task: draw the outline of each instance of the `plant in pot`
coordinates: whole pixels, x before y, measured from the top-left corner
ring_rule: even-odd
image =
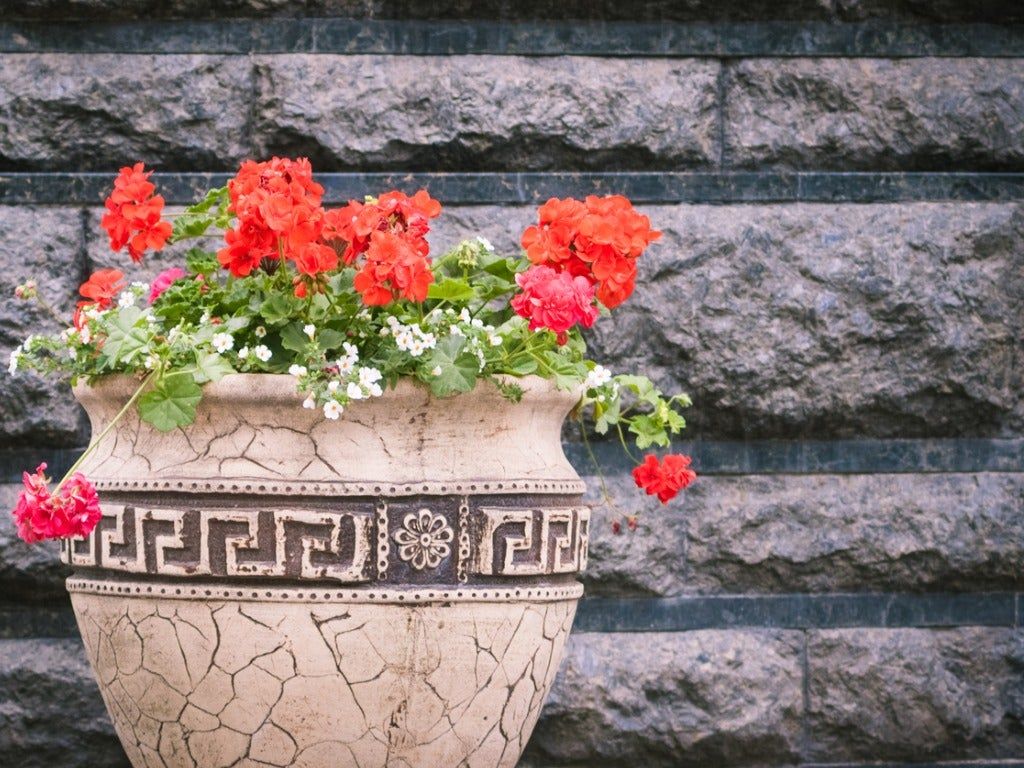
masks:
[[[126,250],[135,263],[171,243],[197,242],[151,283],[128,283],[120,269],[99,269],[83,284],[71,324],[61,334],[32,336],[11,355],[11,369],[71,375],[76,397],[89,414],[94,436],[82,457],[55,486],[41,467],[29,474],[13,515],[26,542],[61,538],[63,559],[75,569],[67,583],[85,646],[114,725],[134,766],[192,767],[513,766],[518,761],[556,672],[582,589],[576,578],[587,562],[591,512],[582,502],[583,485],[561,450],[561,427],[569,414],[642,449],[664,447],[683,426],[684,395],[665,396],[642,375],[615,375],[588,359],[581,330],[630,297],[639,256],[659,235],[623,196],[549,200],[522,237],[526,258],[501,256],[481,237],[431,259],[426,234],[442,207],[426,193],[390,192],[329,210],[307,160],[246,161],[228,184],[172,218],[141,164],[120,170],[102,222],[114,252]],[[633,473],[639,486],[665,503],[695,478],[686,456],[648,454]],[[30,280],[16,293],[50,307]]]

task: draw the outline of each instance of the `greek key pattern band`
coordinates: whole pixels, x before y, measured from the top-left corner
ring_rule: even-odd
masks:
[[[61,560],[77,568],[177,577],[279,578],[328,581],[338,583],[473,583],[474,577],[503,578],[540,577],[574,573],[586,569],[589,540],[590,510],[585,507],[472,506],[464,495],[451,502],[424,502],[350,504],[343,509],[303,510],[180,509],[148,505],[104,504],[102,520],[89,537],[61,542]]]

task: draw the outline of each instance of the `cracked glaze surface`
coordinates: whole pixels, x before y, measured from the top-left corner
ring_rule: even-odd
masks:
[[[582,484],[562,452],[559,428],[578,397],[539,379],[526,380],[523,402],[510,404],[488,383],[469,394],[439,401],[407,381],[381,398],[353,405],[336,423],[301,407],[292,376],[234,375],[207,386],[194,426],[162,435],[131,417],[110,432],[84,467],[103,494],[103,518],[91,536],[62,546],[62,556],[78,570],[67,583],[85,646],[119,737],[136,768],[514,768],[553,683],[582,590],[574,576],[587,565],[590,511],[581,504]],[[97,435],[130,394],[132,382],[123,376],[76,389]]]
[[[575,611],[575,599],[544,602],[453,602],[415,605],[344,603],[323,604],[133,597],[76,591],[71,594],[86,648],[121,741],[136,768],[259,768],[270,766],[313,768],[514,767],[535,724],[558,667]]]

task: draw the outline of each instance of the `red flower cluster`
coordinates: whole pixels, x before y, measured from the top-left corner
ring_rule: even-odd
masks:
[[[47,464],[39,464],[35,474],[23,473],[24,488],[20,494],[13,514],[20,537],[27,543],[34,543],[46,539],[87,536],[95,527],[102,516],[95,487],[80,473],[75,473],[53,494],[48,487],[49,480],[44,474]]]
[[[218,251],[218,261],[235,276],[247,276],[265,259],[281,259],[296,260],[305,247],[318,241],[323,227],[324,212],[321,206],[323,188],[312,179],[312,166],[306,158],[295,160],[276,157],[264,162],[245,161],[228,185],[230,209],[238,218],[238,227],[225,233],[226,247]]]
[[[138,163],[131,167],[122,167],[114,183],[114,190],[105,202],[107,213],[102,217],[101,224],[108,234],[112,251],[119,252],[127,245],[130,257],[135,262],[141,261],[144,251],[150,249],[157,251],[161,250],[172,233],[171,224],[161,219],[165,202],[162,196],[153,194],[156,186],[148,180],[152,172],[145,172],[143,163]]]
[[[666,455],[661,463],[654,454],[647,454],[643,463],[635,468],[632,473],[637,486],[645,490],[648,495],[656,495],[663,504],[675,497],[679,491],[689,486],[696,478],[696,473],[690,469],[691,458],[685,455],[673,454]]]
[[[81,329],[83,324],[82,310],[92,307],[107,309],[112,306],[114,298],[125,288],[124,273],[116,269],[102,269],[93,273],[85,283],[81,284],[79,291],[85,300],[78,302],[74,315],[74,324],[76,328]]]
[[[548,265],[557,270],[584,277],[596,287],[596,298],[610,310],[624,301],[633,293],[637,271],[636,261],[648,244],[660,237],[661,233],[651,229],[649,219],[635,210],[628,199],[620,195],[610,195],[605,197],[589,196],[583,202],[573,199],[551,199],[538,210],[538,225],[527,227],[522,238],[522,244],[531,263]]]
[[[578,323],[588,328],[592,326],[600,312],[594,304],[594,287],[586,278],[556,271],[549,265],[532,266],[525,272],[516,275],[516,281],[522,291],[511,299],[510,305],[516,313],[529,320],[529,329],[546,328],[556,332],[559,345],[567,342],[567,331]]]
[[[225,234],[226,246],[218,252],[219,262],[235,276],[247,276],[265,260],[285,259],[294,262],[299,276],[294,279],[296,296],[305,297],[311,288],[318,291],[326,273],[336,270],[340,260],[349,266],[365,253],[366,259],[355,281],[366,305],[384,305],[400,297],[422,302],[433,279],[425,237],[429,229],[428,221],[439,214],[442,207],[423,190],[410,197],[398,191],[388,192],[372,203],[351,202],[341,209],[324,210],[322,206],[323,187],[313,181],[311,165],[307,159],[294,160],[275,158],[266,162],[246,161],[229,185],[230,209],[237,215],[238,225]]]
[[[356,277],[354,286],[362,295],[364,303],[369,306],[386,304],[398,298],[405,298],[418,302],[424,301],[433,278],[428,256],[429,246],[426,240],[430,219],[440,215],[441,205],[423,189],[411,197],[397,191],[385,193],[374,202],[364,203],[353,201],[343,208],[326,212],[325,239],[339,245],[344,263],[350,265],[364,253],[367,259]]]

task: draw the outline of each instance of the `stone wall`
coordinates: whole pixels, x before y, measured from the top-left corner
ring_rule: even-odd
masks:
[[[685,388],[695,398],[686,441],[702,476],[681,504],[663,510],[638,498],[614,445],[598,445],[615,505],[645,512],[639,532],[615,537],[590,462],[569,436],[569,453],[590,482],[596,509],[588,590],[555,692],[523,761],[530,768],[626,766],[1024,765],[1024,26],[1024,12],[996,0],[786,0],[782,2],[402,2],[257,0],[19,0],[6,4],[0,36],[0,294],[37,275],[50,301],[65,306],[91,268],[116,264],[97,228],[102,191],[116,167],[140,159],[158,168],[168,199],[180,204],[246,157],[278,153],[310,155],[335,201],[394,186],[427,185],[447,206],[431,238],[438,249],[477,232],[512,250],[536,203],[551,194],[628,193],[666,234],[645,256],[637,296],[590,336],[595,349],[614,369],[641,366],[666,386]],[[5,766],[125,766],[83,658],[53,547],[25,548],[0,514],[0,760]],[[13,504],[20,471],[46,459],[57,473],[87,439],[86,424],[61,387],[29,377],[0,378],[0,507]],[[0,353],[49,319],[9,300],[0,306]]]

